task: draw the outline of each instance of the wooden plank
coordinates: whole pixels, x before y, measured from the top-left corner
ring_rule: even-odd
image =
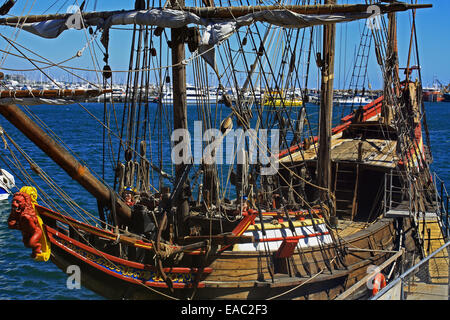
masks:
[[[356,169],[356,176],[354,189],[353,193],[354,192],[352,204],[352,211],[351,220],[353,221],[357,211],[358,203],[357,199],[358,199],[357,195],[358,191],[359,177],[359,164],[357,164]]]

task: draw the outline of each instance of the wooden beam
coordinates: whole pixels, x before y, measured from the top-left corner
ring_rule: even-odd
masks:
[[[188,130],[187,111],[186,78],[186,68],[185,64],[181,63],[185,58],[185,28],[182,27],[171,29],[171,40],[172,62],[173,66],[172,70],[173,110],[173,130],[181,129]],[[180,192],[179,196],[175,199],[174,199],[177,212],[178,226],[177,232],[184,234],[188,232],[185,227],[185,219],[189,213],[189,206],[187,198],[184,196],[184,192]],[[183,173],[186,164],[177,164],[175,167],[175,186],[180,179]],[[179,3],[180,5],[184,5],[184,0],[172,0],[171,4]],[[183,137],[183,141],[174,143],[174,147],[180,143],[187,143],[184,140],[188,137]]]
[[[359,175],[359,171],[360,171],[359,167],[359,163],[357,163],[356,168],[356,173],[355,184],[353,192],[354,192],[353,197],[352,205],[351,220],[353,221],[355,216],[357,212],[358,206],[358,195]]]
[[[301,14],[326,14],[349,13],[356,13],[367,12],[370,5],[366,4],[344,4],[338,5],[334,3],[327,3],[323,5],[283,5],[281,8],[279,5],[259,6],[222,7],[207,8],[203,7],[184,7],[183,11],[191,12],[203,18],[229,19],[241,17],[247,14],[267,10],[271,11],[276,10],[287,10]],[[396,3],[390,4],[376,4],[380,9],[381,14],[391,12],[404,11],[414,9],[427,8],[431,8],[433,4],[418,4]]]
[[[233,19],[254,12],[269,10],[269,11],[286,9],[301,14],[325,14],[348,13],[356,13],[367,12],[369,5],[365,4],[345,4],[341,5],[331,4],[323,5],[285,5],[281,7],[279,5],[261,6],[218,7],[191,7],[177,6],[170,9],[194,13],[202,18],[229,19]],[[0,18],[0,24],[16,24],[20,22],[32,23],[60,19],[67,19],[74,14],[66,13],[64,14],[32,15],[17,17]],[[381,14],[392,12],[404,11],[408,10],[426,8],[431,8],[433,4],[419,4],[393,3],[391,4],[376,4],[380,9]],[[135,12],[135,10],[118,10],[116,11],[90,12],[81,12],[82,16],[86,20],[93,18],[99,18],[106,19],[116,14]]]
[[[336,29],[336,24],[324,25],[323,38],[323,48],[321,62],[321,93],[319,119],[319,139],[317,181],[318,185],[322,188],[320,192],[320,197],[322,202],[327,203],[330,198],[328,194],[331,192],[331,147],[332,125],[333,96],[335,43]],[[335,210],[330,210],[330,222],[335,225]],[[334,4],[336,0],[327,0],[327,4]]]

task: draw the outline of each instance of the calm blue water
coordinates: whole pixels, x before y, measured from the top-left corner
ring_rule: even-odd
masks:
[[[33,299],[53,300],[76,299],[102,299],[101,297],[83,288],[70,290],[66,286],[67,275],[50,263],[36,262],[30,258],[30,250],[23,247],[19,230],[9,230],[6,223],[9,213],[10,203],[2,203],[0,207],[0,299],[4,300],[9,299],[15,300],[20,299],[29,300]],[[51,106],[40,106],[32,107],[33,111],[48,124],[57,135],[61,136],[67,145],[78,151],[80,156],[87,161],[88,166],[97,172],[101,173],[102,145],[103,140],[99,124],[78,105],[61,107]],[[450,103],[426,103],[428,121],[434,162],[432,168],[445,182],[447,187],[450,187]],[[96,203],[89,194],[68,178],[65,172],[60,169],[20,133],[1,117],[0,124],[11,137],[47,172],[52,174],[52,178],[59,184],[84,208],[95,214]],[[88,104],[89,110],[98,118],[102,120],[103,104]],[[20,174],[14,172],[16,179],[16,183],[19,187],[29,183],[20,180]],[[192,107],[193,109],[188,112],[192,122],[192,115],[197,113],[196,107]],[[163,146],[163,152],[170,155],[169,144]],[[8,150],[2,150],[0,154],[4,160],[8,154]],[[151,154],[157,159],[158,151],[156,147]],[[0,166],[10,171],[4,162],[0,160]],[[219,115],[219,123],[227,114]],[[151,127],[155,135],[158,129]],[[38,175],[32,175],[33,179],[38,179]],[[25,163],[25,168],[30,167]],[[105,171],[110,171],[108,166]],[[83,148],[79,152],[81,144]]]

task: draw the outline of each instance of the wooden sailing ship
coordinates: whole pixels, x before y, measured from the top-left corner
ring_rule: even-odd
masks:
[[[42,220],[43,237],[49,241],[50,260],[64,271],[72,264],[81,267],[83,286],[109,299],[336,299],[345,295],[352,298],[364,297],[371,293],[366,286],[358,286],[370,267],[379,266],[388,281],[423,254],[423,236],[419,235],[418,220],[423,215],[433,211],[440,222],[440,208],[429,169],[430,152],[422,137],[424,114],[419,81],[401,80],[399,76],[396,43],[396,12],[431,7],[403,3],[379,4],[380,12],[389,16],[387,30],[373,30],[375,40],[384,31],[387,42],[376,47],[377,57],[384,76],[384,95],[367,105],[352,111],[333,127],[332,121],[335,36],[335,23],[370,18],[369,5],[339,5],[329,0],[325,4],[303,5],[218,7],[205,0],[202,7],[188,7],[181,1],[171,2],[166,8],[154,8],[144,1],[136,1],[135,11],[79,12],[85,27],[99,25],[105,50],[103,75],[106,85],[114,72],[108,65],[108,29],[114,24],[132,24],[134,29],[126,100],[123,106],[125,130],[121,133],[112,187],[103,182],[82,163],[56,142],[14,104],[1,105],[0,113],[97,199],[98,215],[91,224],[36,202],[33,209]],[[229,114],[218,123],[212,121],[211,105],[200,100],[199,117],[204,128],[218,128],[223,140],[233,125],[250,130],[252,114],[258,121],[256,126],[277,126],[282,129],[279,138],[281,150],[271,156],[278,168],[275,174],[262,175],[263,164],[246,162],[230,165],[228,179],[235,186],[236,196],[228,197],[218,175],[218,165],[203,160],[195,165],[190,157],[175,165],[172,176],[166,172],[159,149],[160,159],[152,161],[147,151],[150,140],[134,126],[140,108],[149,105],[145,88],[152,57],[158,57],[152,37],[160,37],[168,30],[170,35],[171,74],[164,74],[158,66],[161,89],[167,81],[172,81],[173,97],[171,126],[172,130],[188,128],[188,111],[186,103],[186,68],[191,62],[199,70],[212,69],[220,82],[224,105]],[[298,109],[293,127],[287,106],[279,106],[268,114],[263,122],[261,104],[253,115],[252,101],[240,95],[256,88],[255,74],[280,92],[298,79],[295,47],[283,51],[283,63],[277,71],[262,64],[269,51],[267,36],[252,37],[262,20],[270,26],[281,22],[283,32],[292,35],[323,28],[323,47],[316,60],[321,75],[319,127],[317,133],[310,134],[306,106]],[[244,84],[237,82],[231,48],[224,72],[208,54],[221,47],[244,46],[247,41],[254,41],[254,63],[247,66]],[[59,35],[72,14],[28,16],[23,29],[49,37]],[[231,25],[231,30],[219,35],[217,43],[201,42],[198,24],[209,30]],[[224,94],[224,73],[228,71],[236,88],[237,96],[232,98]],[[61,26],[56,34],[49,35],[36,26],[49,21]],[[182,25],[166,21],[169,15],[186,18]],[[0,18],[0,24],[17,25],[17,18]],[[151,173],[157,173],[158,186],[150,183]],[[186,60],[186,42],[193,56]],[[159,102],[157,111],[162,119],[163,104]],[[244,39],[237,28],[248,28]],[[236,31],[237,43],[227,39]],[[205,86],[199,75],[197,87]],[[303,91],[305,102],[307,82]],[[270,70],[272,78],[265,77]]]

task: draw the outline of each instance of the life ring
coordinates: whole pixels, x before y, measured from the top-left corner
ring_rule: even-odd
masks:
[[[374,296],[382,289],[386,286],[386,281],[385,276],[381,273],[377,273],[373,281],[373,282],[372,296]]]

